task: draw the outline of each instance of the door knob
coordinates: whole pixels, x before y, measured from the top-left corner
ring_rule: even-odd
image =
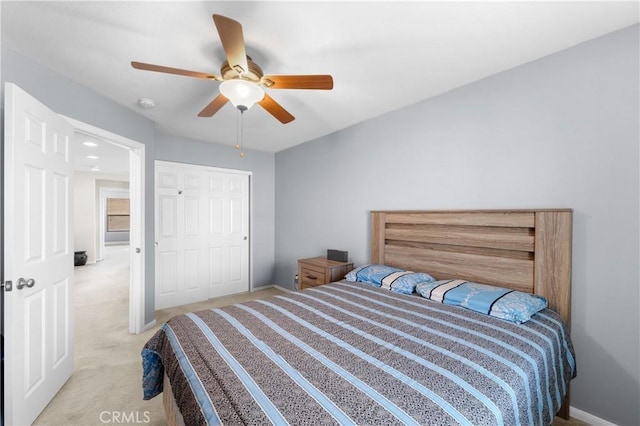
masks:
[[[16,283],[16,286],[18,290],[20,290],[24,288],[24,287],[31,288],[35,286],[35,280],[32,278],[29,279],[19,278]]]

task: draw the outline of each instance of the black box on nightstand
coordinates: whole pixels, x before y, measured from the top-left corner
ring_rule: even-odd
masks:
[[[345,251],[329,249],[327,251],[327,259],[330,260],[342,262],[347,262],[348,260],[348,251]]]

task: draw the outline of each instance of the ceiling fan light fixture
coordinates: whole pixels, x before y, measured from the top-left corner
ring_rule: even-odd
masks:
[[[220,84],[219,89],[221,94],[227,98],[236,108],[245,107],[242,109],[249,109],[257,102],[261,101],[264,97],[264,91],[256,84],[245,80],[237,79],[233,79],[231,80],[226,80]]]

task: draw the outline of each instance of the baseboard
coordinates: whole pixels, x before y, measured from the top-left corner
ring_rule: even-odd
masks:
[[[252,289],[251,292],[263,290],[271,288],[275,288],[288,293],[292,293],[296,292],[289,289],[276,284],[271,284],[273,285],[268,285],[262,286],[255,288]]]
[[[156,321],[155,319],[150,322],[144,325],[142,332],[145,332],[155,327],[156,325]]]
[[[581,421],[586,423],[591,426],[617,426],[617,425],[606,420],[600,418],[596,416],[571,406],[570,409],[570,417]]]

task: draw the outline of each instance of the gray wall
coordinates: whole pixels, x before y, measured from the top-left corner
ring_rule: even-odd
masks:
[[[156,160],[162,160],[247,171],[252,171],[250,182],[252,226],[251,231],[253,284],[255,288],[273,283],[274,243],[274,219],[275,209],[274,205],[275,181],[274,175],[275,165],[274,154],[252,150],[245,150],[245,158],[240,158],[238,151],[233,147],[192,140],[174,136],[158,135],[156,142]]]
[[[94,126],[145,144],[146,156],[145,170],[147,185],[145,200],[146,206],[154,206],[154,165],[155,125],[151,120],[109,100],[83,86],[73,82],[29,59],[3,47],[1,52],[2,109],[4,104],[4,82],[10,82],[16,84],[56,112]],[[145,255],[146,278],[145,289],[145,322],[149,324],[154,318],[154,294],[155,288],[154,265],[154,209],[148,207],[145,214],[146,226],[146,247],[150,248]],[[4,152],[4,131],[1,148]]]
[[[572,406],[621,425],[639,425],[639,250],[639,30],[637,25],[485,79],[418,104],[276,154],[276,209],[275,282],[291,288],[298,258],[325,254],[327,247],[347,250],[357,265],[369,261],[369,211],[376,209],[428,209],[565,207],[574,208],[572,334],[577,353],[578,375],[572,386]]]
[[[116,243],[121,244],[125,244],[129,243],[130,237],[129,231],[110,231],[112,232],[107,231],[105,234],[105,244],[112,244]]]

